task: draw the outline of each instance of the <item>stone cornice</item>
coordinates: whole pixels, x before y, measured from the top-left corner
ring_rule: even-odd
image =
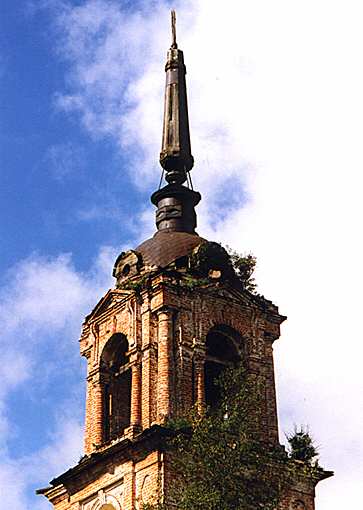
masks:
[[[124,455],[125,458],[130,458],[138,448],[145,448],[150,451],[162,447],[163,439],[169,436],[171,432],[167,429],[158,425],[153,425],[132,439],[124,438],[102,448],[102,449],[82,458],[78,464],[52,480],[49,487],[37,490],[37,494],[43,494],[49,499],[53,499],[62,494],[67,494],[69,485],[80,477],[86,475],[88,479],[92,474],[93,467],[99,467],[117,455]],[[99,477],[99,468],[95,477]]]

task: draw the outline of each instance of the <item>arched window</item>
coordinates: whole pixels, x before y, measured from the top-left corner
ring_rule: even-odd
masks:
[[[105,384],[104,389],[104,440],[107,441],[115,438],[121,436],[126,428],[130,426],[131,396],[131,370],[129,362],[128,352],[129,348],[127,339],[124,335],[117,333],[112,336],[108,341],[102,353],[101,360],[101,368]]]
[[[219,404],[220,397],[220,390],[216,381],[226,367],[232,367],[236,365],[241,361],[239,353],[237,348],[239,337],[238,333],[228,326],[222,325],[212,328],[209,332],[206,339],[206,356],[204,368],[205,382],[205,396],[206,404],[212,408]]]

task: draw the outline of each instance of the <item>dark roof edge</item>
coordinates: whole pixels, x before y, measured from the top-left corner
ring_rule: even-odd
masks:
[[[113,444],[101,451],[97,451],[83,457],[78,464],[57,477],[56,477],[50,481],[51,486],[43,489],[39,489],[40,493],[42,494],[58,485],[62,484],[74,476],[91,467],[100,461],[106,459],[114,454],[135,446],[150,438],[150,436],[154,436],[156,439],[170,435],[170,431],[164,427],[157,425],[153,425],[131,440],[127,438]]]

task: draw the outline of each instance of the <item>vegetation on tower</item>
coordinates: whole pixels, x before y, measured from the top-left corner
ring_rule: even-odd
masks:
[[[227,246],[227,252],[228,252],[234,269],[237,277],[242,284],[244,289],[252,293],[256,293],[257,285],[254,277],[254,273],[256,266],[257,260],[255,256],[250,253],[245,255],[239,253]]]
[[[318,458],[318,450],[310,433],[308,427],[300,426],[300,429],[295,425],[294,432],[286,435],[287,440],[289,444],[289,452],[291,459],[304,462],[307,465],[318,465],[317,456]]]
[[[172,436],[167,445],[175,478],[170,499],[163,501],[160,494],[160,501],[143,505],[143,510],[255,510],[259,508],[265,510],[274,510],[285,492],[299,472],[300,465],[296,461],[294,445],[289,456],[281,445],[267,441],[263,434],[262,413],[262,389],[256,380],[248,377],[241,366],[224,370],[218,381],[221,396],[217,406],[205,410],[195,409],[187,416],[177,420],[169,421],[168,426],[172,431]],[[311,475],[315,468],[310,467]],[[301,437],[306,438],[305,432]]]

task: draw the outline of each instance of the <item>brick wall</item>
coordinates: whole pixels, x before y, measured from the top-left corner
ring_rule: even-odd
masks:
[[[252,298],[246,293],[238,292],[218,284],[191,290],[181,287],[168,276],[159,273],[141,296],[131,291],[110,290],[85,321],[80,342],[81,354],[86,357],[88,364],[85,436],[85,451],[87,459],[100,458],[95,464],[80,471],[76,469],[71,477],[46,493],[57,510],[96,510],[104,504],[112,505],[115,510],[136,510],[142,501],[150,501],[161,491],[167,492],[173,476],[169,461],[156,445],[153,450],[151,443],[138,450],[138,437],[153,425],[163,423],[166,418],[181,415],[195,403],[203,407],[205,395],[204,367],[206,352],[206,338],[211,329],[222,325],[233,332],[233,342],[246,369],[264,388],[264,399],[261,425],[264,439],[278,442],[278,431],[273,360],[273,343],[279,336],[279,326],[283,319],[277,308],[269,302]],[[111,432],[111,441],[107,441],[107,400],[106,382],[103,376],[102,353],[116,333],[127,337],[131,390],[120,380],[114,384],[111,430],[120,430],[119,437]],[[279,510],[314,510],[314,484],[301,483],[282,500]],[[112,453],[119,443],[128,445],[122,454]],[[130,426],[123,430],[125,411],[129,418]]]
[[[279,324],[281,320],[276,307],[262,308],[247,296],[215,285],[206,289],[183,290],[162,274],[155,278],[151,289],[144,292],[141,300],[129,292],[117,290],[110,291],[84,324],[81,342],[81,352],[88,360],[88,385],[86,411],[85,446],[86,454],[95,451],[106,437],[103,429],[105,424],[104,408],[105,388],[102,380],[100,363],[103,350],[114,333],[121,333],[128,338],[131,359],[140,364],[139,378],[133,371],[134,379],[131,383],[131,398],[134,410],[139,408],[140,417],[133,420],[130,434],[147,428],[153,423],[162,423],[166,416],[174,416],[184,413],[195,400],[203,404],[205,341],[208,333],[214,326],[225,325],[235,330],[240,355],[248,371],[257,375],[265,390],[263,425],[265,436],[275,442],[278,438],[272,343],[279,335]],[[121,413],[114,408],[115,415]]]

